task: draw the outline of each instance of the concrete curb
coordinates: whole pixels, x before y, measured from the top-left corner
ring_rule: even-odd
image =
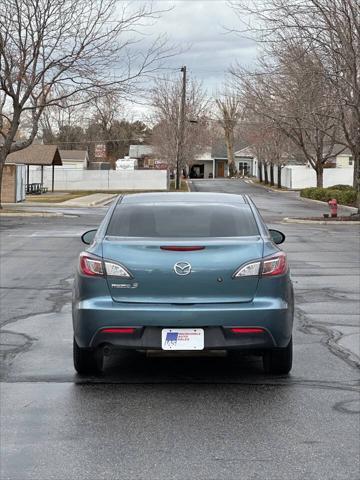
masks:
[[[114,194],[112,197],[105,200],[104,199],[102,200],[95,201],[88,204],[88,207],[93,207],[98,206],[100,205],[105,206],[112,202],[114,199],[114,198],[118,196],[118,194]]]
[[[52,217],[63,217],[64,215],[63,213],[57,212],[52,213],[48,212],[23,212],[19,211],[17,212],[0,212],[0,217]]]
[[[331,225],[360,225],[360,221],[337,221],[315,220],[306,220],[302,219],[290,218],[285,217],[281,222],[282,223],[304,224],[310,224]]]
[[[272,192],[281,193],[290,193],[295,192],[298,190],[282,189],[277,189],[267,185],[261,184],[250,179],[246,179],[248,180],[243,179],[245,183],[252,184],[253,186],[257,186],[264,189],[274,191]]]

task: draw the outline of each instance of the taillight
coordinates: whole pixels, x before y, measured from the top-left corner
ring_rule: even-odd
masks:
[[[284,252],[280,252],[275,255],[267,259],[264,259],[262,263],[262,273],[261,271],[262,276],[273,276],[280,275],[286,273],[287,269],[287,261],[286,256]]]
[[[233,278],[245,277],[250,276],[273,276],[280,275],[286,273],[287,269],[287,263],[286,256],[284,252],[281,252],[266,258],[261,261],[252,262],[241,266],[233,275]]]
[[[80,269],[83,274],[90,276],[102,276],[104,273],[102,260],[94,256],[92,256],[85,252],[80,253]]]
[[[125,267],[119,264],[112,262],[108,261],[104,261],[98,257],[97,257],[86,252],[82,252],[80,255],[80,269],[83,274],[89,276],[104,276],[105,273],[110,276],[120,277],[125,278],[132,278],[132,276]]]

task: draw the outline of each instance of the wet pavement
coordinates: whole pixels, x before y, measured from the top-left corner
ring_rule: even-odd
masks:
[[[289,256],[297,304],[294,334],[294,367],[289,377],[264,375],[259,358],[254,357],[234,358],[145,357],[141,354],[125,354],[107,359],[104,375],[99,377],[77,377],[72,366],[71,287],[75,259],[82,248],[79,234],[99,224],[107,208],[77,209],[74,216],[54,218],[1,218],[1,279],[0,316],[2,325],[0,347],[2,355],[1,382],[1,478],[14,480],[133,479],[348,479],[359,478],[360,425],[359,360],[355,348],[359,331],[359,226],[281,224],[282,217],[292,216],[312,216],[323,212],[324,206],[300,200],[295,192],[277,193],[240,181],[210,180],[193,182],[192,188],[201,191],[224,191],[250,194],[270,227],[281,229],[288,236],[284,248]]]

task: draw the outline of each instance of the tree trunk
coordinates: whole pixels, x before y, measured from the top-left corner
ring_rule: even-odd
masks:
[[[225,136],[227,149],[227,160],[228,164],[229,176],[231,177],[235,176],[237,172],[235,163],[234,158],[234,145],[232,132],[228,132]]]
[[[354,152],[352,152],[353,156],[354,173],[353,174],[353,186],[357,193],[356,206],[358,210],[358,213],[360,213],[360,147]]]
[[[277,185],[280,190],[282,187],[281,174],[282,176],[282,167],[283,166],[279,165],[277,167],[278,178],[277,179]]]
[[[0,149],[0,209],[2,209],[2,185],[3,171],[7,154],[5,150],[5,147],[1,148]]]
[[[0,211],[3,207],[2,206],[2,200],[1,202],[2,198],[1,196],[2,194],[2,177],[4,165],[2,162],[0,165]]]
[[[231,162],[230,162],[228,167],[229,169],[229,175],[230,177],[234,177],[235,176],[237,172],[236,165],[234,161],[233,161]]]
[[[263,173],[262,162],[259,161],[258,164],[258,172],[259,180],[262,184],[263,180]]]
[[[274,186],[274,164],[272,163],[270,163],[270,185],[273,186]]]
[[[323,165],[322,163],[318,163],[316,169],[316,174],[317,186],[318,188],[322,188],[323,186]]]
[[[265,180],[265,184],[269,184],[268,173],[268,171],[267,164],[264,164],[264,172]]]

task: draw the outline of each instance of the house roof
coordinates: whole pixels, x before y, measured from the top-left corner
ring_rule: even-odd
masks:
[[[239,150],[235,151],[234,156],[237,157],[246,157],[253,158],[254,156],[253,151],[252,153],[251,146],[249,145]]]
[[[333,148],[333,156],[344,155],[351,155],[351,152],[349,148],[344,146],[344,145],[339,144],[335,144]]]
[[[86,160],[88,155],[86,150],[59,150],[60,154],[62,160],[69,160],[82,161],[82,162]]]
[[[217,159],[227,159],[227,150],[226,145],[224,141],[217,141],[213,143],[211,153],[212,158]],[[234,150],[235,152],[244,148],[247,145],[240,141],[235,141],[234,144]]]
[[[41,165],[45,166],[58,165],[62,165],[62,162],[59,151],[57,146],[53,145],[43,145],[33,144],[28,147],[24,149],[11,153],[7,156],[6,163],[13,163],[31,165]]]

